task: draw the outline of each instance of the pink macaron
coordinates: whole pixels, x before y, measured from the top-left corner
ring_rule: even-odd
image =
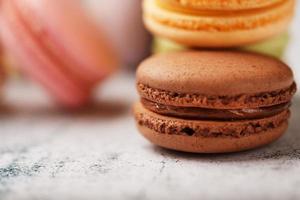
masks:
[[[118,65],[117,56],[114,50],[104,34],[89,18],[81,7],[79,1],[67,0],[56,1],[48,0],[9,0],[1,2],[0,21],[0,36],[5,47],[18,62],[22,70],[31,77],[41,83],[52,95],[60,105],[67,107],[78,107],[87,103],[90,99],[91,91],[95,85],[112,73]]]

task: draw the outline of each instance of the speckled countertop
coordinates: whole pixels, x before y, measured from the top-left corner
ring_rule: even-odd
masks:
[[[130,106],[137,98],[135,93],[134,78],[133,74],[121,73],[112,79],[101,89],[97,104],[88,109],[75,113],[65,113],[52,106],[41,89],[34,85],[26,82],[12,81],[7,85],[5,99],[1,107],[0,118],[0,199],[175,199],[300,199],[300,95],[296,96],[292,109],[293,114],[289,129],[286,135],[276,142],[266,147],[255,150],[232,154],[214,155],[199,155],[174,152],[165,150],[151,145],[137,133],[131,113]],[[285,59],[294,70],[298,85],[300,85],[300,18],[298,14],[291,31],[292,37]]]

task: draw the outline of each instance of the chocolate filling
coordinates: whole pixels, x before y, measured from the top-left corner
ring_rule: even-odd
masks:
[[[162,104],[158,103],[142,98],[141,101],[144,107],[154,112],[162,115],[182,118],[186,119],[219,120],[235,120],[256,119],[263,118],[273,116],[282,112],[290,107],[290,103],[284,103],[277,105],[266,107],[253,108],[237,109],[214,109],[195,107],[182,107]]]

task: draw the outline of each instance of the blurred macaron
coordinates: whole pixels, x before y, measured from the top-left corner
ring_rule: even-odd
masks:
[[[90,12],[97,20],[102,29],[104,29],[115,46],[120,57],[123,66],[135,67],[142,60],[149,55],[151,47],[151,38],[150,34],[146,31],[143,24],[142,17],[141,0],[125,0],[121,1],[117,0],[85,0],[87,1],[82,1],[91,12]]]
[[[82,106],[86,104],[90,101],[91,94],[94,87],[116,70],[118,63],[117,55],[108,40],[106,36],[88,16],[84,9],[80,5],[79,1],[69,0],[54,1],[50,0],[11,0],[1,2],[0,23],[0,36],[6,51],[17,61],[20,68],[25,74],[42,84],[56,101],[60,105],[65,107],[74,108]]]

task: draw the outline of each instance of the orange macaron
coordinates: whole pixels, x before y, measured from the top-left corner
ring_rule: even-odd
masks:
[[[137,88],[141,99],[134,107],[135,118],[140,132],[149,140],[155,144],[167,148],[182,151],[200,153],[217,153],[241,151],[265,145],[279,138],[287,129],[290,113],[289,109],[296,87],[291,69],[284,63],[274,58],[253,53],[230,51],[189,51],[156,55],[144,61],[137,70]]]
[[[172,40],[182,45],[197,47],[232,47],[255,43],[279,34],[286,30],[293,15],[295,1],[293,0],[212,0],[144,0],[144,21],[147,28],[153,33],[158,36]]]

